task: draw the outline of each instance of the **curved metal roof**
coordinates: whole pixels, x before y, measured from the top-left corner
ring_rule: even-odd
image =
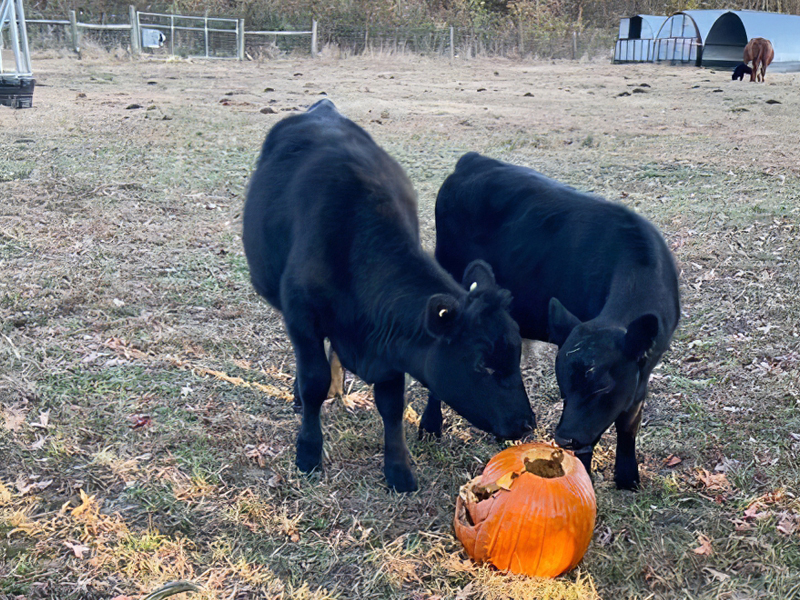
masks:
[[[633,19],[641,19],[641,39],[654,39],[654,53],[645,55],[634,60],[669,60],[673,62],[694,63],[700,66],[732,67],[742,61],[744,48],[749,40],[755,37],[764,37],[772,42],[775,54],[770,70],[779,71],[800,71],[800,16],[749,10],[734,11],[720,10],[688,10],[678,12],[668,17],[649,15],[638,15],[622,20],[629,22]],[[654,36],[650,36],[650,31],[656,32]],[[628,36],[622,36],[622,26],[620,40]],[[617,45],[624,42],[618,40]]]
[[[779,71],[791,71],[800,70],[800,16],[756,11],[728,11],[717,20],[709,33],[703,53],[703,64],[725,66],[732,62],[741,62],[743,51],[747,41],[755,37],[762,37],[771,41],[775,54],[770,70]]]
[[[643,39],[654,39],[661,27],[668,17],[664,16],[650,15],[635,15],[642,19],[642,26],[640,38]]]
[[[721,10],[688,10],[678,12],[669,17],[662,25],[656,37],[658,38],[679,37],[689,37],[687,36],[673,36],[671,31],[672,29],[672,23],[678,16],[685,15],[694,23],[696,31],[696,36],[703,45],[708,34],[717,19],[727,11]]]

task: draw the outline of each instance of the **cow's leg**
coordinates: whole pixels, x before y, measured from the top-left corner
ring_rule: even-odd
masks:
[[[575,452],[575,456],[580,460],[584,467],[587,473],[591,476],[591,466],[593,454],[594,446],[589,447]]]
[[[296,376],[293,385],[293,411],[297,414],[302,414],[302,401],[299,390],[298,382],[298,378]]]
[[[299,395],[302,406],[302,420],[297,439],[296,465],[302,472],[310,472],[321,466],[323,441],[320,420],[320,409],[327,395],[331,380],[331,373],[324,349],[323,338],[292,330],[287,322],[287,328],[294,347],[297,369],[295,386],[296,400]]]
[[[441,409],[441,402],[430,392],[426,407],[420,419],[419,430],[419,434],[420,440],[426,433],[431,434],[437,437],[441,437],[443,419]]]
[[[641,397],[632,408],[620,415],[615,422],[617,435],[617,440],[615,466],[615,482],[618,489],[638,490],[640,480],[635,447],[635,443],[642,419],[644,397],[646,393],[646,384],[643,392],[636,395]]]
[[[384,471],[387,483],[393,489],[399,492],[410,492],[417,489],[417,485],[412,469],[410,457],[406,444],[403,428],[403,414],[405,406],[404,398],[405,386],[405,375],[401,373],[391,380],[374,384],[374,391],[375,401],[384,425]]]

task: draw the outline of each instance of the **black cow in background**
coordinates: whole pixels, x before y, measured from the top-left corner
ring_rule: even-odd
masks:
[[[374,386],[375,401],[385,428],[384,471],[389,486],[401,492],[417,489],[403,430],[405,373],[409,373],[473,424],[500,437],[516,439],[532,429],[535,422],[519,371],[521,340],[517,326],[508,313],[509,293],[496,285],[491,269],[479,260],[465,266],[467,280],[479,282],[469,293],[422,250],[419,238],[416,195],[401,167],[359,126],[342,116],[328,99],[320,101],[304,113],[281,120],[268,134],[249,186],[243,216],[243,241],[254,289],[281,312],[297,358],[296,388],[302,402],[302,424],[298,435],[296,465],[304,473],[320,467],[323,441],[319,413],[332,379],[323,341],[327,337],[344,367]]]
[[[491,264],[499,284],[513,293],[511,314],[518,323],[522,337],[557,344],[556,375],[565,406],[554,436],[558,444],[574,450],[589,471],[593,448],[605,430],[614,422],[617,433],[615,480],[618,488],[635,489],[640,481],[634,448],[650,374],[669,344],[680,314],[677,269],[661,233],[648,221],[627,208],[575,190],[527,168],[506,164],[471,152],[462,157],[439,191],[436,206],[436,258],[449,273],[462,273],[465,265],[479,258]],[[436,400],[423,413],[422,428],[435,430],[440,416]]]
[[[743,80],[744,75],[749,75],[752,73],[752,69],[744,63],[739,63],[735,68],[732,75],[732,80]]]

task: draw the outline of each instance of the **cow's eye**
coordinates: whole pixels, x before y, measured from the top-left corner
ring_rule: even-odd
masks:
[[[600,395],[608,393],[615,387],[616,383],[612,376],[608,373],[606,373],[594,384],[594,390],[593,395]]]

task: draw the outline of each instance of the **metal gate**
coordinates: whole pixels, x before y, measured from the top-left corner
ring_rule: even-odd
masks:
[[[239,19],[211,17],[201,17],[154,13],[137,12],[136,24],[142,52],[157,54],[161,53],[189,58],[202,58],[237,59],[240,39],[243,34]]]

